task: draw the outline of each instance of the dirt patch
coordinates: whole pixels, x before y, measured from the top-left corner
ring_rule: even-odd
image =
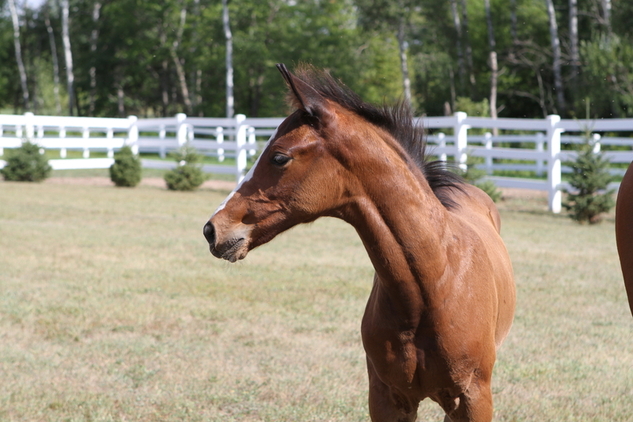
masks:
[[[107,177],[49,177],[43,183],[52,184],[84,185],[105,186],[110,186],[114,183]],[[507,188],[500,188],[503,194],[503,199],[517,199],[540,198],[547,198],[547,192],[527,189]],[[235,181],[213,180],[207,180],[201,187],[202,189],[217,190],[225,190],[230,191],[234,189],[236,185]],[[165,187],[164,179],[157,177],[142,178],[140,185],[144,186]]]
[[[517,199],[540,198],[547,198],[549,193],[545,191],[533,190],[529,189],[507,188],[498,188],[502,193],[504,199]]]
[[[114,186],[113,182],[108,177],[52,177],[45,180],[44,183],[49,184],[87,185],[100,186]],[[234,189],[237,183],[232,181],[212,180],[207,180],[201,187],[202,189],[217,190],[225,190],[230,191]],[[157,177],[150,177],[148,178],[143,178],[140,184],[142,186],[166,187],[164,179]]]

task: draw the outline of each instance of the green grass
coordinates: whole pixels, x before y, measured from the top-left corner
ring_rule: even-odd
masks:
[[[205,190],[186,194],[149,186],[126,189],[112,187],[0,182],[0,421],[367,421],[366,374],[359,325],[374,273],[353,228],[330,218],[296,228],[251,253],[245,261],[232,265],[211,257],[200,229],[227,193]],[[601,226],[579,226],[566,217],[547,214],[545,200],[514,200],[501,203],[504,236],[514,263],[518,289],[518,306],[514,326],[499,354],[493,381],[497,421],[629,421],[633,388],[633,318],[628,310],[615,251],[612,215]],[[438,406],[424,401],[419,420],[442,420]]]

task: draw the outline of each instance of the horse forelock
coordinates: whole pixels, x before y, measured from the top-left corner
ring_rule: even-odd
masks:
[[[340,81],[333,78],[328,72],[317,69],[309,65],[300,65],[296,72],[298,77],[313,88],[324,98],[334,102],[346,109],[358,115],[368,122],[381,128],[390,134],[400,145],[405,151],[409,157],[422,172],[434,193],[443,205],[448,208],[456,207],[456,203],[452,198],[451,191],[455,189],[462,190],[463,179],[458,175],[450,170],[447,163],[438,160],[434,161],[428,159],[426,150],[427,146],[425,130],[421,125],[415,123],[412,110],[406,102],[400,101],[391,106],[378,106],[365,102],[353,91]]]

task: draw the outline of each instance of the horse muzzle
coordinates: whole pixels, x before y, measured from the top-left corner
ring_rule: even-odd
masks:
[[[209,244],[210,251],[212,255],[218,258],[224,259],[232,263],[245,258],[249,250],[247,237],[243,231],[244,230],[234,230],[222,236],[218,236],[216,229],[211,221],[208,221],[203,228],[203,233]]]

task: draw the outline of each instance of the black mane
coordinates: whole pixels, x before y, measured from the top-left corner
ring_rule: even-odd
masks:
[[[365,102],[354,92],[342,83],[334,79],[329,73],[315,69],[311,66],[303,65],[297,71],[297,76],[318,92],[321,96],[338,104],[362,117],[369,122],[384,129],[396,139],[415,163],[421,170],[435,195],[445,207],[451,208],[457,205],[449,194],[451,189],[460,189],[464,181],[460,176],[449,170],[446,162],[438,160],[430,161],[425,153],[427,144],[423,127],[414,123],[412,111],[407,103],[400,101],[393,106],[385,106],[379,107]]]

